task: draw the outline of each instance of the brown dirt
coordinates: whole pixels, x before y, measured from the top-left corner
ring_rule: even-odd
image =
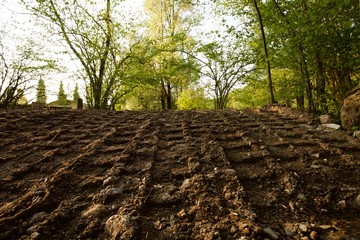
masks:
[[[360,141],[341,131],[320,131],[310,116],[279,107],[258,110],[129,112],[73,111],[34,111],[24,110],[0,111],[0,239],[235,239],[360,239]]]

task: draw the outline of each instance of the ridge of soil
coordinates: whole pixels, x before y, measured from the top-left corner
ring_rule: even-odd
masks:
[[[111,112],[62,110],[56,111],[0,110],[0,239],[237,239],[360,239],[360,141],[341,131],[321,131],[312,117],[283,107],[259,109],[208,111]]]

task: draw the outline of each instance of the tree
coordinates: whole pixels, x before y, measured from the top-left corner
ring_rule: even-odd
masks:
[[[76,0],[72,1],[68,0],[63,1],[57,0],[41,1],[43,0],[22,0],[22,2],[40,18],[45,19],[50,23],[49,32],[55,34],[59,33],[69,50],[69,54],[73,55],[80,63],[83,69],[83,79],[86,79],[86,99],[90,108],[101,109],[109,109],[113,106],[114,98],[118,100],[118,91],[122,84],[122,76],[125,61],[130,58],[130,53],[125,51],[127,44],[121,39],[126,33],[124,29],[114,16],[113,12],[121,1],[119,0],[107,0],[104,2],[84,1]]]
[[[266,2],[266,9],[268,9],[264,18],[268,26],[267,31],[270,41],[271,51],[276,52],[276,57],[273,62],[274,67],[288,68],[298,72],[302,79],[302,83],[297,85],[306,92],[307,106],[308,110],[317,113],[331,113],[335,115],[339,113],[340,107],[347,92],[358,83],[359,66],[360,62],[358,59],[360,45],[358,40],[360,33],[358,26],[358,22],[360,15],[358,2],[354,1],[338,1],[334,0],[326,1],[322,0],[316,1],[283,1],[274,0]],[[298,101],[300,106],[302,101]]]
[[[173,109],[178,93],[190,83],[196,80],[199,75],[192,69],[196,68],[196,63],[186,56],[177,50],[191,44],[191,39],[188,34],[190,27],[194,22],[190,17],[192,5],[192,1],[160,0],[145,0],[145,9],[149,16],[148,27],[148,35],[150,39],[151,48],[156,48],[157,52],[148,62],[152,69],[153,75],[157,84],[156,88],[159,92],[162,109]]]
[[[38,82],[37,88],[36,91],[37,89],[36,98],[36,102],[41,103],[47,104],[46,103],[47,99],[46,92],[46,88],[44,80],[41,77]]]
[[[24,99],[25,94],[34,87],[33,79],[57,68],[53,61],[48,59],[43,59],[41,51],[37,47],[34,41],[30,39],[26,39],[24,45],[16,47],[10,51],[7,46],[4,46],[2,41],[5,36],[5,32],[1,32],[0,47],[0,106],[7,108],[16,105],[20,100]]]
[[[249,42],[246,48],[251,50],[257,57],[254,62],[255,68],[259,70],[266,68],[269,76],[269,69],[274,73],[283,73],[290,72],[295,76],[285,79],[270,79],[276,89],[274,95],[289,103],[295,100],[298,108],[317,113],[329,112],[336,116],[339,112],[340,108],[347,91],[359,83],[359,72],[360,61],[358,57],[360,53],[360,44],[358,40],[360,36],[359,24],[360,14],[358,1],[351,0],[347,1],[326,0],[310,1],[287,1],[271,0],[267,1],[249,0],[241,0],[237,1],[220,1],[233,16],[243,20],[242,30],[232,31],[236,37],[248,32]],[[268,54],[265,59],[271,61],[271,68],[269,68],[269,62],[264,64],[263,58],[266,46]],[[263,36],[261,45],[259,36]],[[292,87],[285,88],[284,84]]]
[[[67,95],[66,95],[63,87],[63,83],[61,80],[58,93],[57,103],[60,105],[67,105],[68,103],[67,99]]]
[[[223,46],[219,43],[211,43],[203,45],[197,50],[201,55],[195,58],[202,63],[202,75],[210,81],[211,90],[215,93],[215,109],[223,109],[227,107],[229,94],[233,89],[236,84],[240,84],[241,80],[252,70],[243,51],[238,51],[242,48],[237,44],[238,48],[230,49],[231,41],[225,46]]]
[[[266,69],[266,71],[268,82],[268,98],[270,104],[276,103],[271,72],[271,57],[268,48],[269,43],[267,41],[265,25],[263,18],[264,13],[266,13],[266,9],[262,10],[264,6],[263,2],[258,0],[250,0],[228,1],[225,0],[221,1],[217,1],[219,8],[224,7],[223,12],[229,13],[243,22],[237,28],[226,26],[224,27],[228,27],[228,32],[237,39],[238,42],[244,41],[245,36],[247,45],[243,45],[243,50],[256,56],[252,60],[252,64],[254,65],[253,69],[259,71]],[[261,50],[259,42],[261,38]]]
[[[196,110],[207,109],[211,109],[213,105],[212,103],[212,99],[207,98],[205,95],[204,88],[196,88],[198,89],[191,88],[187,88],[189,89],[185,89],[180,93],[176,103],[179,110]]]
[[[272,104],[276,103],[276,101],[274,97],[273,86],[271,74],[271,66],[268,53],[267,44],[262,16],[260,10],[258,6],[257,0],[253,0],[253,5],[257,14],[258,18],[259,26],[260,26],[261,36],[263,44],[264,54],[267,68],[268,82],[269,90],[269,94],[270,104]]]
[[[80,95],[78,91],[78,85],[76,82],[75,88],[73,94],[73,100],[74,102],[78,101],[78,100],[80,97]]]

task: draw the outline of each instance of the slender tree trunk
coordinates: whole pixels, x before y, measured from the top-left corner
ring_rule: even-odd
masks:
[[[164,110],[166,109],[166,103],[164,94],[161,94],[160,98],[161,104],[161,109]]]
[[[167,99],[167,109],[171,110],[172,108],[172,99],[171,86],[170,82],[167,82],[167,91],[166,95]]]
[[[101,102],[102,94],[102,87],[105,75],[105,71],[109,53],[111,41],[111,27],[110,4],[110,0],[107,0],[107,4],[105,18],[106,26],[107,30],[105,38],[105,44],[104,42],[105,47],[103,55],[102,55],[100,60],[99,75],[97,81],[96,86],[94,89],[94,101],[95,109],[101,109],[101,108],[105,109],[107,104],[107,96],[104,96],[104,102]]]
[[[161,81],[161,95],[160,97],[162,110],[165,110],[166,108],[166,94],[165,83],[163,79]]]
[[[306,91],[307,98],[308,112],[313,112],[314,110],[314,104],[312,92],[312,85],[310,79],[307,63],[304,56],[304,52],[302,48],[300,48],[301,55],[301,59],[300,61],[302,76],[304,83]]]
[[[257,4],[257,0],[253,0],[254,5],[258,18],[261,32],[263,45],[266,63],[267,67],[268,83],[270,99],[270,104],[272,104],[277,103],[274,96],[272,79],[271,72],[271,66],[269,58],[266,40],[262,18],[259,8]]]
[[[304,111],[305,107],[304,102],[304,95],[302,91],[302,94],[299,96],[297,96],[296,101],[297,105],[297,109],[303,111]]]
[[[319,110],[325,113],[328,112],[327,102],[326,97],[326,82],[323,62],[321,60],[319,55],[317,53],[317,73],[318,71],[316,91],[317,95],[317,99],[319,99]]]

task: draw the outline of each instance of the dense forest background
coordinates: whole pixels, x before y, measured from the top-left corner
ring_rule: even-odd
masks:
[[[47,93],[55,87],[47,80],[53,76],[67,71],[69,65],[75,64],[77,69],[71,76],[75,83],[71,92],[65,93],[61,80],[57,86],[57,104],[64,105],[83,97],[88,108],[117,110],[202,109],[217,109],[255,107],[277,102],[292,107],[316,113],[327,113],[337,116],[347,92],[360,83],[360,4],[358,0],[225,0],[218,1],[202,0],[145,0],[142,8],[135,14],[129,14],[120,0],[91,1],[87,0],[20,0],[31,16],[32,20],[45,31],[13,46],[16,42],[4,40],[9,33],[4,25],[0,32],[0,103],[4,108],[31,101],[25,98],[28,92],[37,92],[35,101],[47,103]],[[5,0],[0,7],[6,7]]]

